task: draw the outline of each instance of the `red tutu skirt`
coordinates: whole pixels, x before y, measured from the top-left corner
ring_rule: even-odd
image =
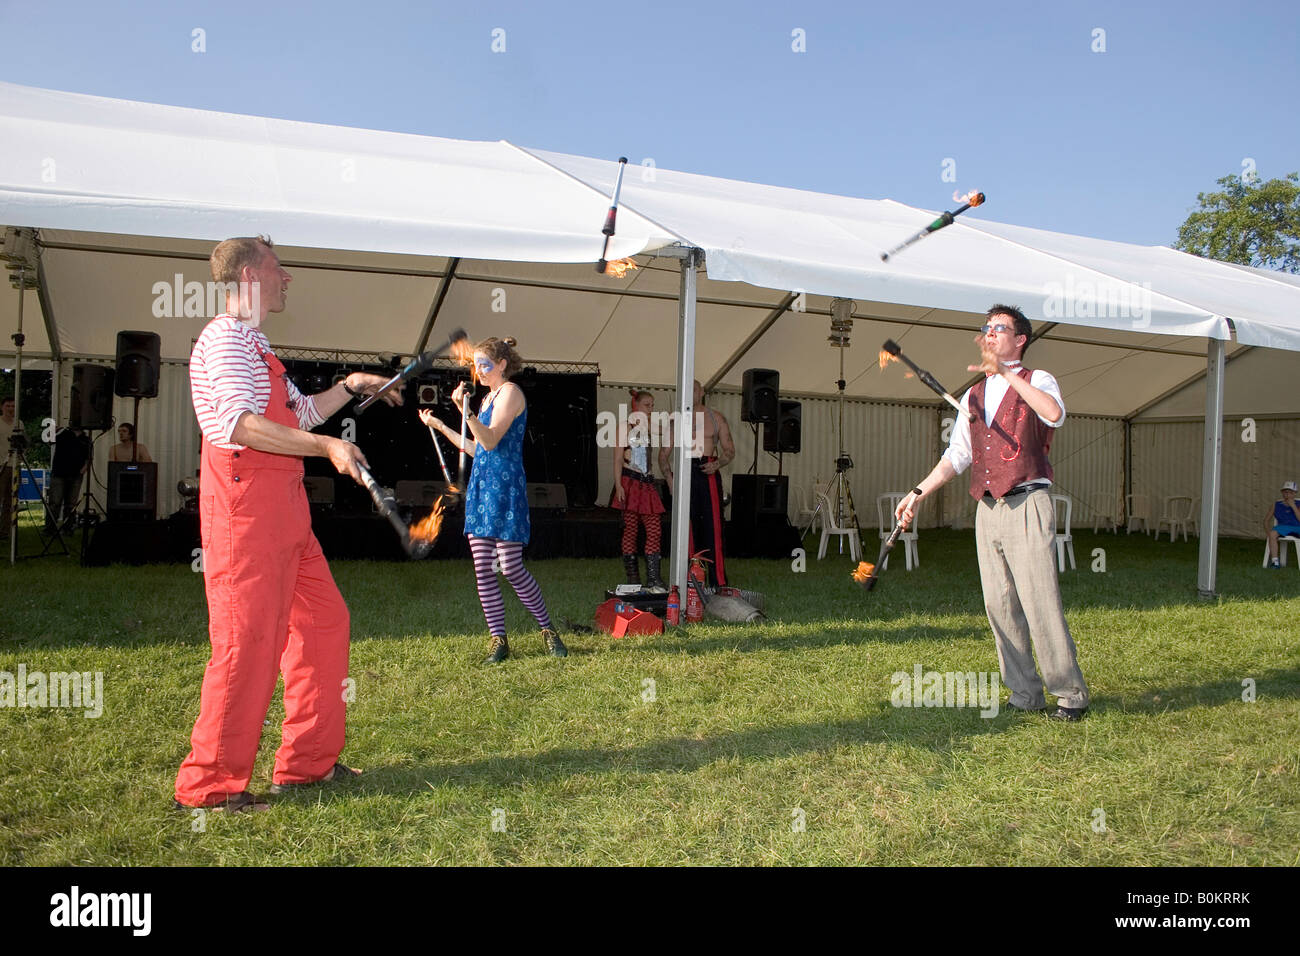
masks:
[[[626,498],[622,503],[611,492],[611,507],[636,513],[657,515],[665,513],[666,510],[660,498],[655,484],[623,473],[621,481]]]

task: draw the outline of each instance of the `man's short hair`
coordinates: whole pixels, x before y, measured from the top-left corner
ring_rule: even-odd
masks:
[[[240,281],[244,266],[255,267],[260,264],[264,255],[274,247],[269,236],[259,236],[253,237],[241,237],[228,239],[219,243],[211,254],[210,261],[212,276],[215,281],[226,283]]]
[[[1016,336],[1024,335],[1027,340],[1019,355],[1022,360],[1029,346],[1033,333],[1032,324],[1018,307],[1001,304],[996,304],[986,311],[986,319],[990,320],[997,315],[1004,315],[1012,318]]]

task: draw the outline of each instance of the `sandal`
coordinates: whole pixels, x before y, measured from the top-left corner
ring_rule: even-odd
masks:
[[[226,795],[225,799],[217,803],[199,807],[195,807],[183,804],[176,800],[172,801],[175,810],[190,812],[194,810],[204,810],[214,812],[234,813],[247,812],[257,812],[269,810],[270,804],[261,800],[249,791],[244,791],[239,793]]]
[[[327,784],[336,783],[343,779],[355,778],[361,775],[361,771],[349,767],[341,762],[336,762],[327,776],[315,781],[292,783],[271,783],[270,792],[274,794],[289,793],[304,788]]]

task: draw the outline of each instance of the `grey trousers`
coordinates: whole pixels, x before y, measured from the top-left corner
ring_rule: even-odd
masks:
[[[1074,709],[1088,706],[1089,694],[1077,660],[1075,646],[1065,619],[1056,568],[1054,510],[1049,493],[1044,489],[998,501],[983,499],[977,508],[976,541],[986,611],[995,639],[1002,679],[1011,692],[1010,703],[1021,708],[1038,709],[1045,707],[1044,684],[1061,706]],[[1035,665],[1035,653],[1043,675],[1041,679]]]

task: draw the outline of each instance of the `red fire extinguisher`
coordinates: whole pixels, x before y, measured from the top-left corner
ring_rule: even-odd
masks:
[[[678,587],[673,584],[668,598],[666,608],[666,621],[669,626],[678,626],[680,623],[680,597]]]
[[[692,581],[697,582],[697,586],[692,586],[688,581],[688,589],[686,607],[686,618],[688,623],[700,622],[703,618],[703,605],[698,588],[703,586],[707,580],[707,575],[704,565],[707,559],[702,556],[706,552],[702,551],[692,556],[688,572],[688,578]]]

